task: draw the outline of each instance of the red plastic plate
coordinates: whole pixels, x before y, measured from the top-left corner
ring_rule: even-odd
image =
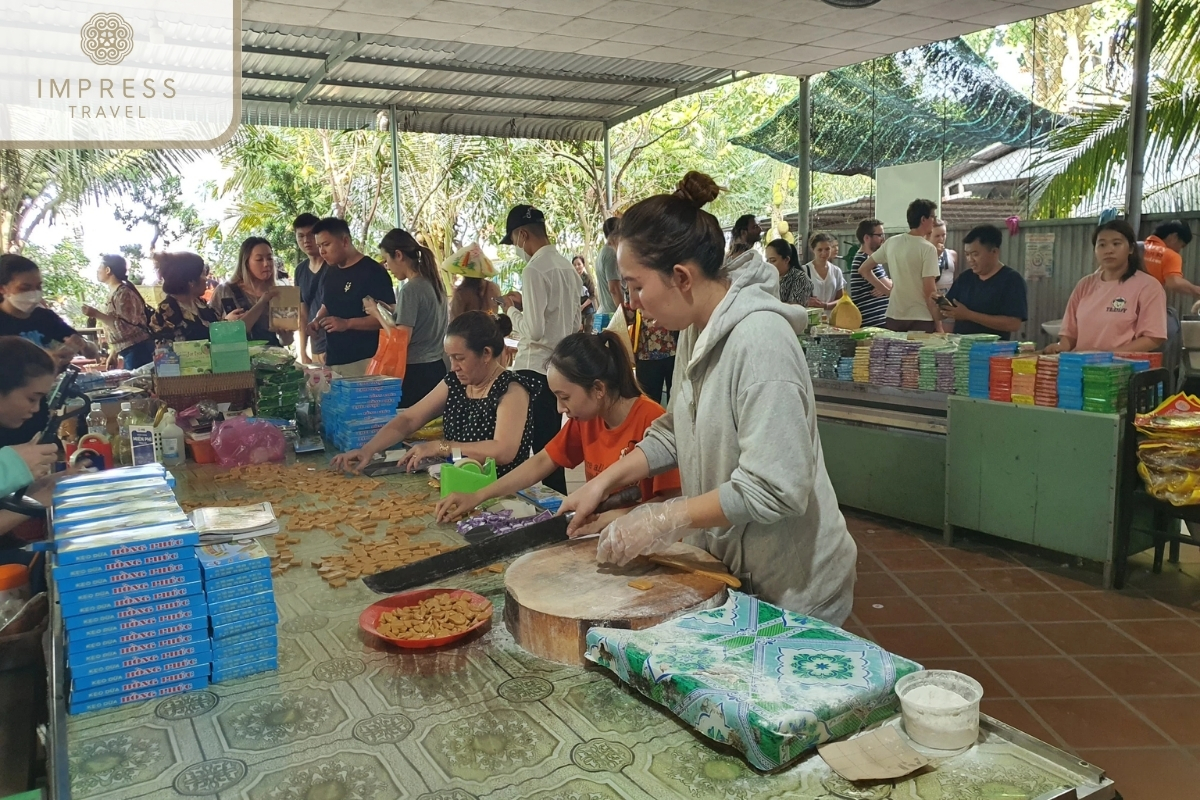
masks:
[[[419,649],[443,646],[462,639],[491,622],[494,609],[490,601],[478,594],[464,590],[450,590],[442,588],[409,591],[391,596],[372,604],[360,614],[359,625],[362,630],[378,638],[403,648]],[[452,635],[430,639],[398,639],[385,636],[377,630],[378,621],[382,614],[397,608],[415,606],[428,598],[448,593],[453,601],[463,597],[470,603],[477,606],[486,604],[487,608],[485,617],[463,631]]]

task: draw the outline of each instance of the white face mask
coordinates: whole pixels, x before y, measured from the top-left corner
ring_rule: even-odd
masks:
[[[513,245],[516,249],[524,261],[528,262],[530,256],[525,249],[525,243],[518,244],[516,235],[513,236]],[[525,241],[527,242],[527,236]]]
[[[41,304],[43,300],[43,292],[39,290],[24,292],[9,296],[6,298],[11,305],[19,311],[23,313],[28,313]]]

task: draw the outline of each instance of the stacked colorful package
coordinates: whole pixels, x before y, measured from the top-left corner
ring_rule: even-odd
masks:
[[[208,546],[199,549],[199,558],[212,626],[212,681],[217,683],[276,669],[278,665],[277,613],[271,575],[269,555],[256,540]]]
[[[357,449],[366,444],[385,425],[394,417],[402,395],[402,383],[400,379],[381,376],[360,378],[338,379],[332,382],[322,404],[322,417],[326,435],[342,451]]]
[[[279,369],[256,368],[257,412],[258,416],[294,421],[297,417],[297,405],[301,398],[306,379],[305,374],[293,364]]]
[[[854,358],[844,356],[839,359],[837,369],[837,380],[841,381],[850,382],[854,380]]]
[[[1107,364],[1083,365],[1082,374],[1083,411],[1114,414],[1123,412],[1126,407],[1128,384],[1133,371],[1132,366],[1129,362],[1119,363],[1115,361]]]
[[[1147,369],[1158,369],[1162,367],[1163,358],[1163,354],[1159,352],[1119,352],[1114,354],[1114,357],[1134,361],[1143,361],[1147,366],[1143,369],[1139,369],[1135,368],[1135,372]]]
[[[1093,351],[1088,352],[1068,352],[1059,354],[1058,367],[1058,407],[1074,410],[1083,410],[1083,366],[1088,365],[1111,363],[1113,353]]]
[[[909,348],[901,352],[901,387],[908,389],[919,389],[921,373],[920,368],[920,354],[923,348],[918,343],[914,342],[917,346],[913,348]]]
[[[1038,356],[1019,356],[1011,361],[1012,372],[1011,395],[1012,402],[1022,405],[1034,405],[1037,387]]]
[[[207,608],[196,551],[200,536],[174,498],[171,476],[158,464],[69,477],[57,483],[53,501],[53,535],[51,565],[64,619],[68,676],[68,712],[73,714],[128,704],[200,688],[208,684],[211,655]]]
[[[1003,402],[1012,402],[1013,373],[1013,356],[1002,355],[989,358],[989,398],[994,401]]]
[[[985,399],[990,397],[991,360],[994,356],[1015,354],[1017,346],[1016,342],[997,341],[993,340],[976,340],[972,344],[968,358],[968,393],[970,397]]]
[[[867,383],[870,379],[870,358],[872,339],[869,338],[856,339],[856,345],[853,363],[853,381],[857,383]]]
[[[994,334],[967,334],[959,337],[957,350],[954,357],[955,386],[954,390],[955,394],[964,395],[970,394],[970,361],[972,349],[977,343],[988,343],[997,341],[999,337]],[[982,396],[986,396],[986,391]]]
[[[1037,368],[1034,397],[1035,405],[1055,408],[1058,404],[1058,383],[1059,357],[1056,353],[1051,355],[1042,355],[1037,358]]]

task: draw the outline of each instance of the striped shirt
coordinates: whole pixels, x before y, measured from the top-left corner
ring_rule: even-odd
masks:
[[[872,295],[874,287],[857,272],[869,255],[861,250],[856,255],[852,263],[850,274],[850,289],[851,299],[862,315],[862,327],[880,327],[884,325],[889,300],[888,296],[878,297]],[[874,272],[877,277],[886,278],[887,274],[883,266],[877,265]]]

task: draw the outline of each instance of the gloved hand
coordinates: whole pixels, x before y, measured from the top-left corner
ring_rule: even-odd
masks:
[[[660,503],[646,503],[609,524],[600,534],[597,551],[597,560],[601,563],[612,563],[623,567],[638,556],[664,552],[683,538],[688,529],[692,527],[692,520],[687,508],[687,497],[676,497]]]

